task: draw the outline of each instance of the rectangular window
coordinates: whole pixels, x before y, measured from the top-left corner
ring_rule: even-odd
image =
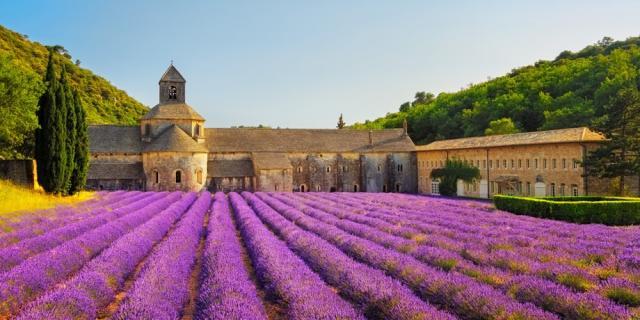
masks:
[[[518,159],[518,167],[519,169],[522,168],[522,160],[520,159]]]
[[[560,187],[560,195],[563,196],[565,195],[565,184],[561,184]]]
[[[534,168],[537,169],[538,169],[538,159],[534,159]]]
[[[566,163],[566,159],[563,158],[562,161],[562,169],[566,169],[567,168]]]
[[[543,169],[546,169],[547,167],[547,159],[543,159]]]
[[[507,166],[507,160],[505,159],[503,159],[503,166],[506,170]]]
[[[572,184],[572,196],[577,196],[579,195],[578,186],[574,184],[573,186]]]
[[[531,184],[530,182],[526,182],[526,195],[531,195]]]
[[[530,159],[526,159],[526,168],[529,169],[530,167]]]
[[[578,164],[579,164],[577,160],[575,159],[573,159],[573,169],[577,169],[578,168]]]
[[[511,167],[512,169],[515,168],[515,160],[513,159],[511,159]]]
[[[557,168],[556,159],[554,159],[556,158],[552,159],[552,169],[556,169]]]
[[[551,183],[550,188],[550,195],[552,196],[556,196],[556,192],[555,183]]]
[[[486,168],[487,162],[486,164],[486,160],[483,160],[482,163],[482,167],[485,168]]]
[[[492,166],[493,163],[492,160],[489,160],[489,168],[493,168],[493,164]]]
[[[496,161],[496,168],[500,168],[500,162],[497,158]]]

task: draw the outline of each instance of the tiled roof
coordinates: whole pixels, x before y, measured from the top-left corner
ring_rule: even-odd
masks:
[[[291,163],[287,156],[287,154],[283,153],[259,152],[257,153],[252,153],[253,164],[254,164],[256,170],[267,169],[292,169]]]
[[[176,68],[175,68],[172,63],[165,72],[161,78],[160,81],[181,82],[187,82],[184,78]]]
[[[139,126],[97,125],[88,126],[89,142],[90,153],[140,153],[142,149],[142,145]]]
[[[142,120],[156,119],[181,120],[193,120],[204,121],[204,118],[200,115],[192,108],[188,105],[184,103],[165,103],[163,104],[159,104],[153,107],[147,114],[142,117]]]
[[[403,129],[397,129],[375,130],[371,131],[372,145],[369,144],[369,131],[365,130],[341,129],[265,129],[243,128],[219,128],[211,129],[207,128],[205,132],[208,149],[212,152],[372,152],[376,151],[385,152],[405,152],[416,151],[411,139],[403,133]]]
[[[416,150],[421,151],[440,150],[464,149],[509,146],[521,145],[550,144],[572,142],[598,142],[606,139],[601,135],[592,131],[585,127],[561,129],[554,130],[520,133],[512,134],[488,136],[443,140],[433,142],[427,145],[416,146]]]
[[[208,151],[204,145],[197,142],[176,125],[172,125],[149,143],[144,146],[143,151],[146,152],[160,152],[164,151],[187,152],[196,152],[207,153]]]
[[[207,168],[207,175],[211,177],[249,177],[254,175],[253,164],[251,160],[214,160],[208,161]]]
[[[133,163],[96,163],[90,162],[89,171],[88,169],[87,179],[144,179],[143,166],[141,162]]]
[[[406,152],[415,151],[414,144],[408,136],[404,135],[402,129],[371,130],[372,145],[369,145],[369,131],[365,130],[339,129],[265,129],[238,128],[205,128],[206,140],[205,147],[211,152],[319,152]],[[143,148],[139,126],[127,126],[99,125],[101,126],[89,126],[90,146],[91,152],[124,152],[141,153]],[[168,151],[169,147],[165,146],[161,149]]]

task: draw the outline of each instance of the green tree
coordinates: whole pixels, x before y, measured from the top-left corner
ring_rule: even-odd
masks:
[[[455,196],[457,193],[457,181],[461,180],[467,183],[471,183],[480,178],[480,172],[478,168],[468,164],[461,160],[457,159],[447,159],[443,168],[438,168],[431,171],[431,178],[440,179],[439,188],[440,194],[447,196]]]
[[[38,126],[36,114],[38,107],[38,100],[43,91],[42,83],[37,74],[14,63],[13,59],[8,53],[0,53],[0,113],[2,116],[2,121],[0,121],[0,159],[9,159],[27,157],[32,155],[33,141],[33,132]]]
[[[337,129],[343,129],[346,125],[346,124],[343,119],[343,114],[341,113],[339,117],[339,119],[337,125]]]
[[[598,110],[598,116],[593,122],[591,128],[596,131],[601,132],[608,140],[588,155],[585,161],[586,175],[602,178],[615,178],[618,182],[617,192],[621,195],[625,193],[625,177],[636,175],[640,172],[640,93],[637,87],[631,86],[622,89]]]
[[[35,153],[37,164],[38,181],[45,191],[52,193],[62,193],[64,185],[66,159],[65,154],[65,126],[64,115],[58,104],[63,102],[64,98],[55,75],[53,57],[55,53],[51,49],[45,77],[46,90],[40,98],[37,116],[40,127],[36,132],[36,144]]]
[[[65,180],[64,193],[70,193],[72,176],[76,164],[75,161],[75,150],[77,143],[76,138],[77,134],[76,129],[76,121],[75,100],[67,76],[66,68],[63,65],[59,85],[65,98],[64,101],[64,105],[60,105],[61,110],[63,110],[65,121],[65,130],[66,136],[65,147],[66,161],[64,182]]]
[[[71,178],[70,194],[73,194],[83,189],[86,183],[89,159],[89,143],[86,119],[80,96],[76,90],[73,94],[74,100],[74,106],[76,119],[75,126],[76,137],[75,154],[74,158],[75,164],[73,168],[73,172]]]
[[[402,104],[399,109],[399,112],[408,112],[411,108],[412,107],[411,102],[406,102]]]
[[[489,123],[489,127],[484,132],[486,136],[495,135],[510,134],[519,132],[512,120],[509,118],[502,118],[500,119],[494,120]]]

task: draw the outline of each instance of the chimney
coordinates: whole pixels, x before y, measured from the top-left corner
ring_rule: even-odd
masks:
[[[403,121],[403,135],[401,136],[406,137],[408,134],[408,125],[406,117]]]
[[[372,137],[373,133],[372,130],[369,130],[368,134],[369,142],[369,146],[373,146],[373,135]]]

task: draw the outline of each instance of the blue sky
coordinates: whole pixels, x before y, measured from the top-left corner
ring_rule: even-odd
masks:
[[[157,82],[171,60],[187,79],[187,101],[206,118],[208,127],[263,124],[291,128],[333,128],[341,112],[348,123],[374,118],[396,110],[402,102],[410,100],[416,91],[447,92],[503,74],[515,67],[531,64],[540,59],[552,59],[564,49],[577,50],[606,36],[618,39],[640,35],[640,1],[542,1],[230,1],[50,1],[6,1],[0,3],[0,23],[41,43],[62,45],[86,67],[103,76],[138,100],[149,106],[157,104]]]

